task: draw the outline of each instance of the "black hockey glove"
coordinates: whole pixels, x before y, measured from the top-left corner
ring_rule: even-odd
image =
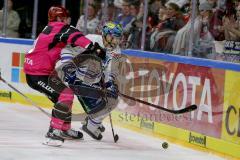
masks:
[[[103,60],[106,58],[106,50],[100,46],[96,41],[93,45],[92,42],[87,48],[87,49],[90,53],[91,54],[95,54],[96,55]]]

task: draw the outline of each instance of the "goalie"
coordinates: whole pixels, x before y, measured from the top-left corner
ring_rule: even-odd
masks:
[[[120,61],[125,59],[120,53],[120,49],[119,45],[121,41],[123,30],[120,24],[118,24],[111,22],[107,22],[103,27],[102,32],[102,36],[98,35],[87,35],[86,37],[94,42],[97,40],[100,45],[103,44],[106,49],[106,57],[103,61],[95,56],[93,56],[87,51],[82,52],[81,48],[77,47],[73,48],[74,47],[69,46],[63,49],[61,55],[61,65],[57,69],[57,73],[61,80],[65,82],[73,90],[75,95],[77,95],[78,99],[87,115],[84,123],[82,127],[83,131],[84,131],[93,138],[97,140],[102,140],[102,133],[105,129],[102,123],[103,119],[108,116],[111,111],[116,107],[118,100],[118,88],[116,82],[119,70],[118,70]]]

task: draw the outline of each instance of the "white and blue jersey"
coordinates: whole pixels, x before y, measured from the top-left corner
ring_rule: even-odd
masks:
[[[115,81],[119,73],[119,66],[118,68],[121,58],[121,51],[119,47],[117,49],[113,50],[107,50],[106,54],[106,58],[103,62],[103,71],[105,79],[105,82],[107,82],[110,80],[111,80]],[[73,47],[69,45],[67,45],[61,52],[61,59],[60,63],[62,64],[67,62],[71,60],[77,55],[82,53],[85,49],[83,48],[77,47]],[[93,43],[97,42],[102,48],[105,48],[103,44],[102,36],[100,35],[89,34],[85,36],[93,42]],[[80,77],[85,76],[88,74],[85,68],[78,68],[77,77]]]

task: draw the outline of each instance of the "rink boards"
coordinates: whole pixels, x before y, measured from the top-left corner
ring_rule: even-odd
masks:
[[[124,50],[123,53],[127,55],[127,61],[122,63],[120,68],[121,72],[119,83],[119,88],[121,92],[139,99],[170,109],[180,109],[192,104],[197,104],[199,108],[195,111],[180,115],[175,115],[164,112],[152,107],[147,106],[121,98],[118,106],[118,110],[114,112],[114,121],[119,125],[155,136],[163,136],[170,140],[192,147],[199,149],[212,151],[240,158],[240,108],[239,104],[240,86],[240,65],[222,62],[193,58],[130,50]],[[29,40],[15,39],[0,39],[1,54],[0,67],[2,73],[2,77],[37,102],[39,106],[47,107],[51,107],[51,102],[40,94],[30,89],[26,84],[24,74],[22,70],[24,59],[24,53],[31,48],[33,41]],[[14,92],[1,82],[0,89],[0,100],[28,104],[21,96]],[[75,101],[74,114],[81,113],[81,106]]]

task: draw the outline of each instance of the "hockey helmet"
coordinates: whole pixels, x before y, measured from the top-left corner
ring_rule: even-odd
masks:
[[[48,14],[48,20],[49,22],[56,21],[57,19],[58,16],[62,21],[64,18],[68,18],[69,17],[69,13],[67,9],[61,6],[53,6],[49,9]]]
[[[123,29],[121,25],[122,24],[118,24],[113,22],[107,22],[103,27],[102,32],[104,36],[108,35],[109,34],[115,37],[121,37],[123,34]]]
[[[103,26],[102,30],[103,42],[105,47],[108,48],[114,49],[115,48],[118,46],[119,46],[121,40],[123,35],[123,29],[121,25],[122,24],[118,24],[113,22],[108,22]]]

